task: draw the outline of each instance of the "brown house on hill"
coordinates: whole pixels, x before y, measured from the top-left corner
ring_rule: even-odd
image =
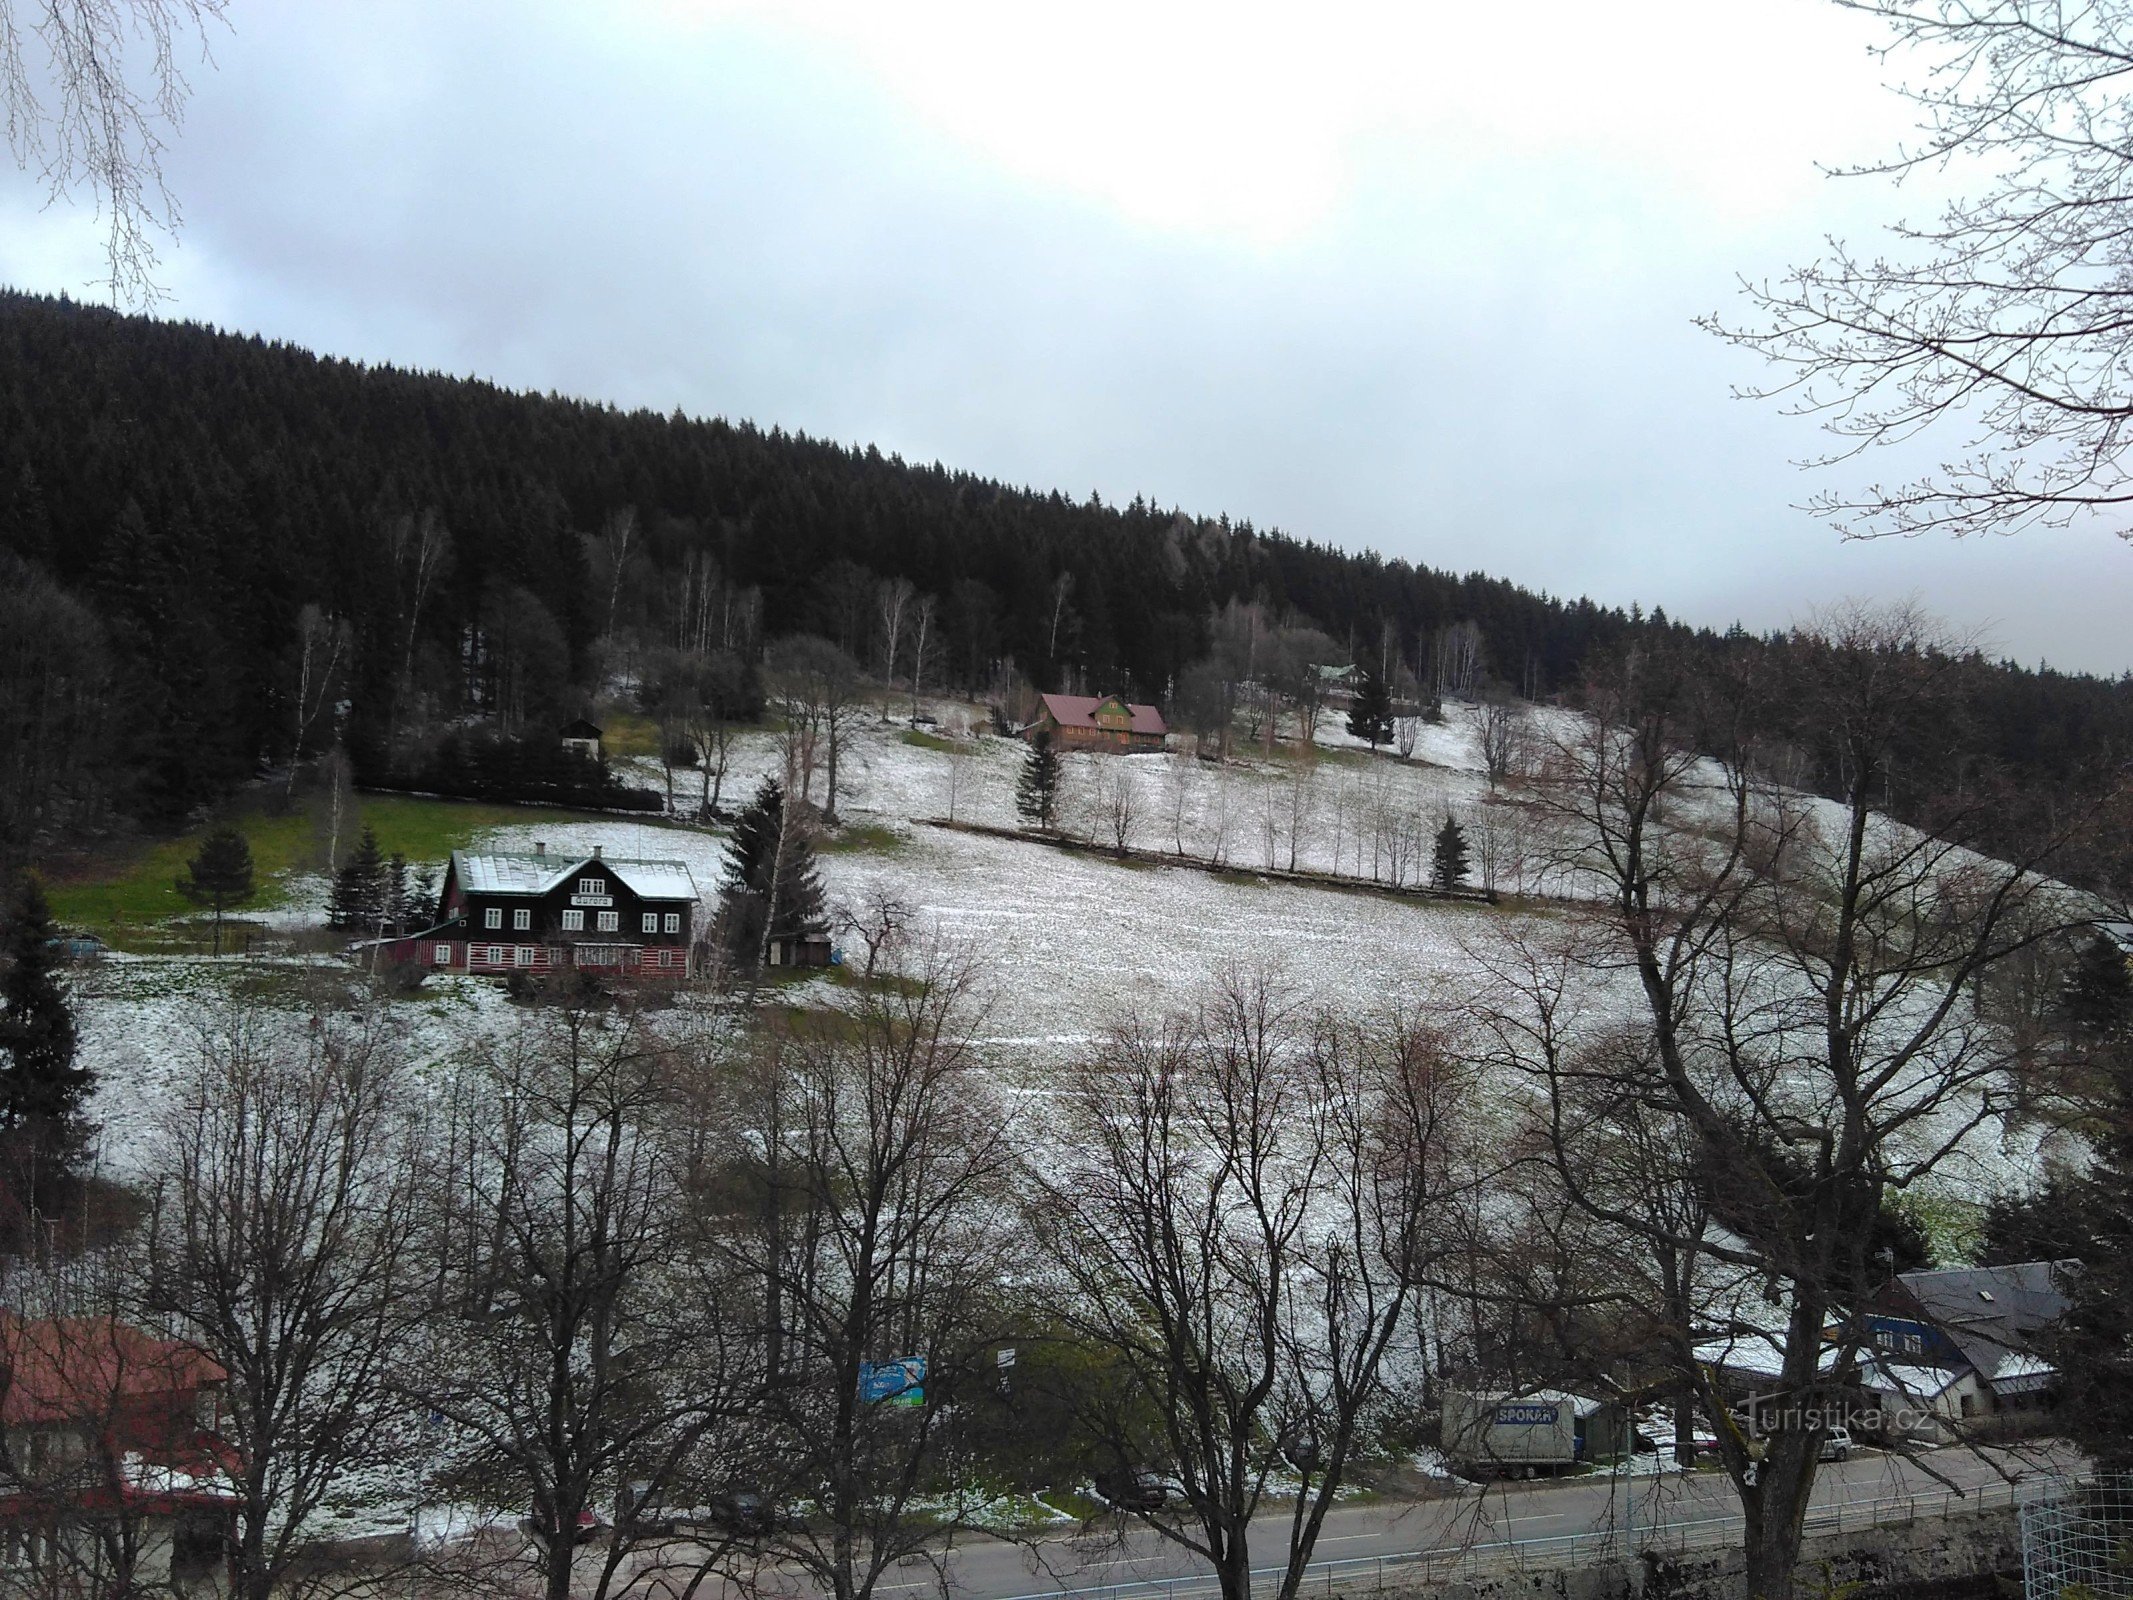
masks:
[[[603,729],[584,718],[579,718],[559,729],[560,742],[565,750],[572,751],[598,763],[603,757],[602,743]]]
[[[1097,697],[1045,694],[1037,717],[1023,730],[1023,736],[1034,741],[1040,734],[1049,734],[1060,747],[1123,751],[1162,750],[1166,745],[1168,728],[1159,710],[1152,705],[1130,704],[1117,695]]]
[[[388,960],[477,975],[546,975],[568,969],[583,970],[605,981],[679,980],[687,976],[700,895],[685,862],[606,857],[597,846],[590,855],[552,854],[539,842],[532,853],[453,853],[440,894],[438,925],[421,933],[383,942],[382,951]]]
[[[219,1433],[227,1374],[220,1365],[184,1341],[160,1338],[109,1316],[29,1319],[0,1310],[0,1591],[44,1594],[147,1594],[218,1597],[229,1593],[228,1551],[235,1534],[235,1501],[227,1486],[239,1462]]]

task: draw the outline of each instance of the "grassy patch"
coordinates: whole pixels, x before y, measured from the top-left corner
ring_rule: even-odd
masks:
[[[601,714],[602,750],[610,758],[660,758],[661,744],[658,725],[654,719],[640,712],[612,706]]]
[[[954,740],[911,728],[898,735],[902,743],[912,747],[940,753],[954,753],[969,748]]]
[[[277,809],[268,796],[251,795],[234,803],[212,822],[177,837],[140,843],[96,858],[57,874],[47,887],[55,916],[62,923],[98,931],[120,949],[167,949],[170,935],[163,927],[173,919],[197,915],[196,908],[176,891],[175,883],[209,831],[224,824],[236,827],[246,838],[253,856],[256,890],[249,907],[288,907],[303,875],[324,871],[321,847],[311,814],[305,808]],[[392,795],[363,795],[346,835],[351,841],[365,823],[375,829],[382,851],[403,853],[412,864],[440,868],[452,849],[465,848],[483,834],[500,827],[552,820],[557,825],[610,820],[584,813]],[[226,940],[245,908],[225,920]],[[197,941],[189,929],[180,937],[187,948]]]
[[[902,833],[887,824],[865,823],[846,825],[826,832],[816,845],[819,852],[837,854],[859,853],[880,854],[892,853],[903,849],[908,841]]]

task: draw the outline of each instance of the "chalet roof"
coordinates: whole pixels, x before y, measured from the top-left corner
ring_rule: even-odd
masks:
[[[1041,698],[1045,708],[1059,726],[1095,729],[1102,727],[1094,718],[1096,708],[1117,696],[1081,696],[1045,693]],[[1120,699],[1131,716],[1130,732],[1162,736],[1167,733],[1167,725],[1158,709],[1150,705],[1126,703]]]
[[[590,866],[605,867],[641,900],[696,900],[701,897],[687,863],[677,860],[498,852],[476,853],[453,851],[452,863],[462,892],[543,897]]]
[[[159,1338],[113,1317],[28,1319],[0,1310],[0,1422],[9,1427],[104,1420],[123,1401],[162,1395],[183,1395],[227,1379],[225,1368],[184,1341]]]
[[[1898,1275],[1897,1283],[1931,1324],[1941,1330],[1982,1378],[1993,1382],[2002,1372],[2010,1383],[2039,1376],[2028,1368],[2034,1359],[2029,1336],[2056,1323],[2068,1307],[2063,1282],[2075,1263],[2032,1262],[1984,1268],[1910,1272]]]
[[[579,718],[563,726],[559,731],[560,737],[567,739],[600,739],[603,735],[602,729],[588,720]]]

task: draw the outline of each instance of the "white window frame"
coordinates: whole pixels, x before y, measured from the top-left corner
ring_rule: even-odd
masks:
[[[447,966],[451,963],[452,955],[452,947],[446,943],[439,943],[434,946],[434,964],[441,966]]]
[[[505,962],[504,947],[495,945],[487,946],[487,964],[494,966],[500,966]]]
[[[513,962],[514,966],[523,968],[530,967],[534,964],[535,953],[533,947],[521,945],[513,947]]]
[[[594,895],[601,893],[601,880],[591,877],[583,877],[578,880],[577,892],[582,895]]]
[[[531,914],[530,909],[524,908],[513,909],[512,918],[512,926],[515,931],[522,931],[531,929]]]
[[[645,912],[642,916],[642,931],[647,934],[656,933],[659,925],[658,914],[654,912]]]
[[[664,931],[669,934],[674,934],[680,932],[681,921],[680,914],[675,912],[664,913]]]
[[[572,908],[562,911],[562,929],[567,932],[584,930],[584,910]]]
[[[597,927],[599,932],[619,932],[619,914],[612,910],[597,912]]]
[[[484,910],[483,926],[487,929],[500,929],[502,925],[502,913],[501,908],[491,907]]]

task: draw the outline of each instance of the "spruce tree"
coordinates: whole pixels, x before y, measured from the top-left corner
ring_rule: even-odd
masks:
[[[1059,756],[1049,732],[1039,732],[1032,741],[1017,783],[1016,808],[1026,825],[1046,829],[1055,827],[1058,809],[1061,771]]]
[[[767,778],[736,821],[720,901],[719,936],[733,965],[746,971],[761,963],[768,939],[815,933],[824,928],[824,898],[811,833],[803,816],[787,804],[783,788],[775,778]]]
[[[1443,825],[1436,834],[1432,859],[1432,881],[1439,890],[1448,890],[1460,887],[1470,871],[1468,851],[1463,829],[1451,815],[1447,814]]]
[[[250,898],[254,888],[253,858],[243,834],[228,826],[209,835],[176,884],[177,891],[197,905],[211,908],[214,915],[214,951],[219,956],[224,912]]]
[[[410,885],[408,862],[403,852],[394,851],[391,856],[385,874],[385,923],[395,935],[406,932],[410,926],[413,913],[413,898]]]
[[[391,874],[372,828],[366,825],[350,858],[337,875],[329,900],[328,920],[332,928],[375,933],[390,911]]]
[[[60,965],[57,931],[38,879],[24,875],[0,935],[0,1055],[4,1055],[4,1077],[0,1077],[0,1129],[4,1129],[4,1171],[10,1221],[31,1211],[47,1210],[83,1155],[89,1130],[83,1108],[94,1087],[93,1074],[76,1064],[76,1032],[72,1007]]]
[[[1378,672],[1366,665],[1362,667],[1346,725],[1351,736],[1365,740],[1375,752],[1376,747],[1389,741],[1393,735],[1393,710],[1390,689],[1386,681]]]

